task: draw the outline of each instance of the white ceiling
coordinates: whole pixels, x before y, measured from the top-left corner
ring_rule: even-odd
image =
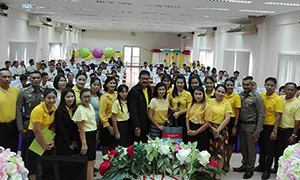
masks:
[[[82,29],[95,29],[113,31],[151,32],[178,33],[197,31],[198,28],[220,26],[236,23],[234,24],[248,23],[247,15],[253,15],[257,16],[266,15],[273,15],[287,12],[300,10],[300,1],[298,0],[234,0],[144,0],[113,0],[109,1],[91,0],[30,0],[31,3],[37,5],[38,9],[26,12],[40,14],[46,17],[50,17],[53,21],[67,24]],[[11,8],[15,8],[23,11],[27,11],[21,7],[23,3],[28,3],[28,0],[0,0],[0,2],[6,3]],[[268,5],[263,3],[268,2],[294,3],[297,6],[290,6]],[[245,12],[239,10],[248,10],[273,11],[273,13]],[[216,10],[216,8],[222,8],[222,11]],[[200,7],[203,9],[196,9],[193,7]],[[207,10],[207,9],[215,8],[214,10]],[[219,1],[228,1],[226,2],[217,2]],[[240,3],[242,2],[251,2],[249,3]]]

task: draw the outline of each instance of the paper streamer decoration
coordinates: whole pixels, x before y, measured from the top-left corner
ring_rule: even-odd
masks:
[[[93,54],[94,53],[90,52],[89,56],[83,59],[87,60],[90,60],[94,58]]]
[[[108,47],[104,50],[104,55],[107,59],[108,58],[114,57],[115,52],[112,48]]]
[[[102,49],[98,48],[96,48],[92,51],[92,55],[96,58],[101,58],[104,53]]]
[[[90,50],[86,48],[81,48],[79,51],[79,56],[84,59],[85,58],[87,58],[90,54]]]

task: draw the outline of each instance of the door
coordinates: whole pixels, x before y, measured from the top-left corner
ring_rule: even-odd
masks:
[[[135,47],[125,46],[124,49],[124,60],[126,71],[126,83],[129,87],[130,88],[138,83],[139,69],[140,55],[141,51],[140,47]]]

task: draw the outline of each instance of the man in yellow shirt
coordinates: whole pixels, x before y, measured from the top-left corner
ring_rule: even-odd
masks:
[[[288,82],[285,86],[285,94],[287,94],[283,96],[279,96],[282,98],[284,105],[284,109],[282,115],[281,121],[279,125],[277,141],[275,147],[275,170],[272,172],[276,172],[278,165],[278,161],[279,157],[283,155],[283,152],[285,148],[289,145],[296,143],[297,139],[297,134],[299,129],[300,121],[300,101],[295,97],[296,91],[297,93],[297,88],[296,84],[292,82]]]
[[[11,149],[11,151],[16,152],[18,151],[18,140],[19,134],[16,123],[16,112],[17,98],[19,93],[19,89],[16,87],[10,86],[11,80],[12,80],[12,76],[11,72],[7,69],[6,68],[2,68],[1,70],[0,68],[0,146]]]
[[[281,98],[275,93],[277,82],[276,78],[270,77],[265,80],[265,84],[266,92],[261,92],[260,95],[264,101],[265,113],[265,118],[262,132],[258,142],[260,149],[259,156],[260,154],[259,161],[259,166],[255,167],[254,171],[259,171],[263,172],[262,177],[260,177],[264,180],[269,179],[272,164],[275,153],[275,144],[277,137],[278,126],[279,126],[281,120],[281,116],[283,111],[283,102]]]

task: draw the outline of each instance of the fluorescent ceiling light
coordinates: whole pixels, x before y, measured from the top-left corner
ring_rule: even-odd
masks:
[[[239,12],[254,13],[259,13],[268,14],[272,14],[276,12],[274,11],[269,11],[259,10],[255,10],[241,9],[243,10],[239,10]]]
[[[290,6],[299,7],[300,5],[300,4],[292,3],[277,2],[266,2],[263,4],[270,5],[285,6]]]
[[[240,0],[209,0],[207,1],[214,2],[218,2],[231,3],[235,3],[248,4],[252,3],[252,1]]]
[[[218,11],[227,11],[230,9],[224,8],[218,8],[204,7],[193,7],[193,9],[201,10],[205,10]]]
[[[129,11],[125,11],[113,10],[112,10],[101,10],[101,12],[114,13],[128,13],[129,14],[133,12]]]
[[[146,4],[145,7],[152,7],[167,8],[177,8],[177,9],[181,8],[181,6],[173,5],[162,5],[150,4]]]
[[[190,14],[180,14],[180,16],[189,17],[202,17],[207,18],[211,16],[204,15]]]
[[[66,10],[72,10],[85,11],[91,11],[91,9],[79,8],[63,7],[59,7],[59,9]]]
[[[219,18],[226,19],[248,19],[246,18],[240,17],[230,16],[219,16]]]
[[[108,4],[124,5],[132,5],[132,3],[123,2],[113,1],[106,1],[94,0],[95,3]]]
[[[42,0],[44,1],[48,1],[61,2],[81,2],[81,0]]]
[[[155,15],[170,15],[170,13],[164,13],[150,12],[141,12],[142,14]]]

